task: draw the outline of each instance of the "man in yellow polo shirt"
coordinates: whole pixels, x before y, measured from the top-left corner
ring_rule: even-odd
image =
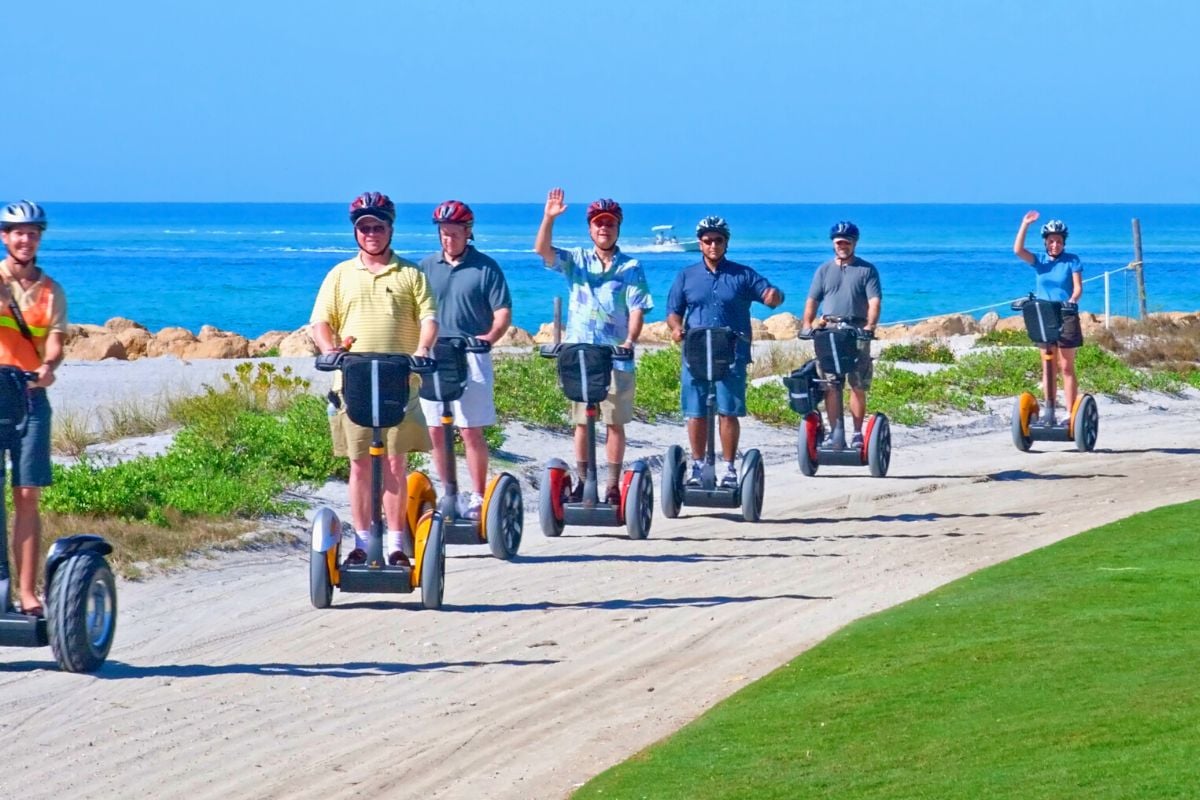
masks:
[[[357,352],[401,353],[427,356],[437,336],[436,303],[423,274],[416,265],[396,256],[390,247],[396,208],[386,195],[368,191],[350,204],[350,217],[359,251],[356,257],[334,266],[321,285],[310,320],[313,339],[323,354],[349,348]],[[390,564],[408,564],[402,549],[406,504],[407,452],[430,450],[430,439],[415,387],[402,424],[385,430],[386,455],[383,468],[383,510],[387,525],[387,546]],[[353,565],[366,562],[366,539],[371,517],[369,448],[372,432],[349,421],[343,404],[330,419],[334,455],[350,458],[349,496],[356,543],[346,562]],[[340,388],[340,374],[334,386]]]

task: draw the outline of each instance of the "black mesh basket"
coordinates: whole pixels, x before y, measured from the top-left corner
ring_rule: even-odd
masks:
[[[828,375],[846,375],[854,370],[858,359],[858,341],[857,332],[851,328],[821,328],[813,332],[814,350],[822,372]]]
[[[409,377],[411,372],[406,362],[395,360],[377,360],[367,357],[357,357],[347,354],[343,366],[343,394],[349,419],[356,424],[365,427],[390,427],[400,424],[404,418],[410,395]],[[373,389],[377,386],[379,403],[376,408]]]
[[[606,345],[598,345],[577,343],[563,345],[559,351],[557,361],[559,379],[565,395],[571,400],[576,402],[597,404],[604,400],[608,393],[611,379],[612,363],[612,350]]]
[[[434,346],[432,354],[437,366],[434,372],[422,375],[422,381],[419,393],[422,398],[428,401],[441,402],[455,401],[463,396],[469,376],[469,372],[465,341],[461,339],[439,339]]]
[[[683,358],[693,378],[702,381],[719,381],[725,378],[736,356],[736,333],[728,328],[701,327],[688,329],[683,344]]]
[[[1040,299],[1030,299],[1023,304],[1022,310],[1025,326],[1030,339],[1036,344],[1054,344],[1061,338],[1062,320],[1062,308],[1061,303]]]
[[[788,391],[789,403],[792,409],[802,416],[817,409],[822,396],[816,383],[817,377],[817,363],[815,359],[810,360],[783,379],[784,384]]]
[[[29,400],[26,382],[20,370],[9,366],[0,366],[0,448],[10,449],[16,446],[24,433]],[[1,460],[4,453],[0,453]]]

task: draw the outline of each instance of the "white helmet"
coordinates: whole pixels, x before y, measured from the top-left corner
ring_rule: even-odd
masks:
[[[0,214],[0,230],[6,230],[19,225],[35,225],[44,231],[47,226],[47,222],[45,212],[37,203],[29,201],[21,201],[7,205]]]
[[[1052,219],[1042,226],[1041,233],[1043,239],[1050,235],[1055,234],[1061,235],[1064,241],[1068,238],[1068,227],[1062,220]]]

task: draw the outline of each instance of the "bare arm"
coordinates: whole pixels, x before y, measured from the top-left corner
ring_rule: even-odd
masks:
[[[683,320],[680,314],[673,313],[669,313],[666,321],[671,332],[672,340],[677,343],[682,342],[683,338]]]
[[[421,321],[419,340],[417,348],[413,355],[422,356],[428,356],[437,338],[438,324],[435,318],[427,317]]]
[[[1026,238],[1028,227],[1040,217],[1036,210],[1031,210],[1024,215],[1015,239],[1013,247],[1013,253],[1023,261],[1031,265],[1036,262],[1036,256],[1025,247]]]
[[[512,315],[511,308],[494,309],[491,328],[484,334],[477,338],[493,343],[505,334],[504,333],[510,328]]]
[[[802,327],[805,329],[811,329],[814,325],[816,318],[818,307],[818,301],[810,297],[806,299],[805,307],[802,320]]]
[[[54,383],[54,372],[63,359],[63,335],[60,331],[52,330],[45,341],[45,352],[42,365],[36,370],[37,378],[32,385],[39,388],[45,388]]]
[[[770,308],[776,308],[781,305],[784,299],[783,293],[775,287],[771,287],[764,292],[761,299],[764,304]]]
[[[557,187],[550,190],[548,194],[542,221],[535,240],[534,250],[542,259],[547,266],[553,265],[555,258],[552,241],[552,235],[554,220],[566,210],[567,206],[564,201],[564,194],[562,189]]]
[[[1070,294],[1069,302],[1077,304],[1083,290],[1083,283],[1082,274],[1078,272],[1074,272],[1072,275],[1072,280],[1073,286],[1071,296]]]
[[[328,353],[333,352],[339,348],[335,341],[332,329],[328,322],[316,322],[311,325],[311,336],[320,353]]]
[[[876,297],[868,299],[868,305],[867,320],[864,327],[868,330],[874,331],[878,323],[881,312],[881,298]]]
[[[644,321],[644,310],[639,308],[630,309],[629,317],[628,334],[626,341],[622,344],[625,346],[631,346],[637,342],[643,327]]]

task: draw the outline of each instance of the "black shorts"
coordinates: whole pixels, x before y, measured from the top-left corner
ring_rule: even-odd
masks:
[[[1063,316],[1060,336],[1055,345],[1062,348],[1077,348],[1081,346],[1084,341],[1081,328],[1080,320],[1078,315],[1072,314]]]

